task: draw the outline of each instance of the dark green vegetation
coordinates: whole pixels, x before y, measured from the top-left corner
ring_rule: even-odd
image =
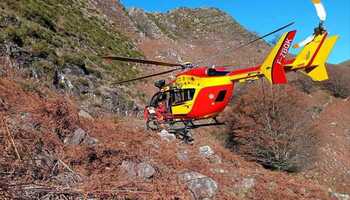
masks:
[[[20,49],[21,55],[25,54],[28,58],[26,58],[25,67],[34,68],[40,75],[52,75],[55,68],[62,70],[66,68],[76,68],[81,70],[85,75],[94,74],[100,79],[107,73],[118,79],[134,75],[136,71],[129,68],[122,67],[120,63],[104,63],[99,55],[114,54],[137,57],[141,55],[129,40],[114,29],[102,18],[89,9],[87,4],[83,1],[62,0],[49,0],[45,1],[37,0],[22,0],[18,1],[6,0],[0,3],[1,14],[0,15],[0,39],[1,43],[6,44],[10,43]],[[14,52],[9,52],[13,58],[17,56]]]

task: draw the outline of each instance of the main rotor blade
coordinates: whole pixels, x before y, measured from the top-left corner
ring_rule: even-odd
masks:
[[[244,47],[248,46],[253,43],[259,40],[264,39],[264,38],[280,31],[288,27],[293,25],[295,23],[293,22],[290,23],[275,30],[258,38],[251,41],[236,48],[229,47],[223,50],[222,53],[215,53],[214,55],[201,60],[198,62],[200,63],[204,61],[208,61],[218,57],[221,56],[227,55],[228,53],[232,53],[232,51],[235,51]]]
[[[115,56],[104,56],[101,58],[107,59],[120,61],[129,62],[139,63],[143,64],[147,64],[163,66],[175,67],[182,66],[182,64],[174,63],[169,63],[157,61],[149,60],[139,59],[135,58],[131,58]]]
[[[292,22],[288,24],[277,29],[273,31],[258,38],[251,41],[236,48],[233,50],[237,50],[244,47],[249,45],[264,38],[280,31],[288,27],[293,25],[296,22]]]
[[[161,73],[152,74],[140,77],[128,80],[122,81],[116,83],[117,85],[121,84],[135,81],[145,79],[152,77],[153,77],[166,74],[179,70],[181,70],[181,68],[176,68],[178,69],[174,69],[166,71],[160,72]]]

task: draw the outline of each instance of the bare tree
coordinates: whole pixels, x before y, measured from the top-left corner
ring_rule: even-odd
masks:
[[[296,90],[290,87],[281,87],[261,85],[262,88],[256,87],[251,87],[246,94],[240,97],[237,104],[229,115],[228,118],[231,123],[230,130],[232,134],[231,141],[231,146],[234,150],[243,155],[249,160],[253,160],[261,164],[267,168],[292,172],[300,171],[311,163],[315,151],[316,137],[311,121],[311,116],[304,108],[299,98]]]

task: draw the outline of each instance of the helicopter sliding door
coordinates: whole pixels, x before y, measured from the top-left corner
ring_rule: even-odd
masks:
[[[170,93],[170,98],[171,110],[173,115],[184,115],[188,114],[191,110],[193,103],[194,98],[196,93],[196,90],[192,88],[190,88],[186,89],[172,90]]]

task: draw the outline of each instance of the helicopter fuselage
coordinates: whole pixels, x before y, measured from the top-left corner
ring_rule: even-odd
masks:
[[[199,67],[201,68],[192,69],[177,75],[177,76],[173,84],[176,88],[181,88],[178,101],[176,99],[171,106],[171,110],[174,118],[197,119],[208,118],[213,117],[217,115],[222,112],[229,102],[233,94],[234,83],[230,79],[226,78],[226,74],[230,73],[222,70],[215,70],[215,72],[222,72],[217,75],[208,73],[211,68],[205,67]],[[181,99],[184,95],[186,97]],[[191,91],[193,92],[186,92]]]
[[[259,67],[255,67],[232,71],[225,71],[226,68],[222,67],[215,68],[205,67],[197,67],[199,68],[190,69],[177,75],[175,80],[170,85],[166,86],[161,90],[164,95],[169,97],[166,101],[169,109],[168,109],[174,119],[188,120],[191,119],[195,120],[209,118],[213,118],[223,111],[230,101],[232,97],[234,88],[234,83],[237,81],[256,80],[259,75]]]

